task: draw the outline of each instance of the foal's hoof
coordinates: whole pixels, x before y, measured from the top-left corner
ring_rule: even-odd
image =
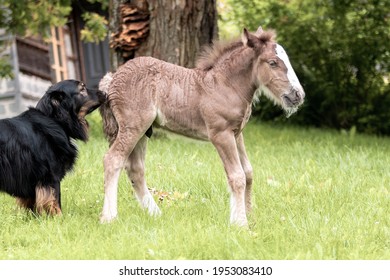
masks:
[[[247,228],[247,229],[249,228],[248,223],[249,222],[245,219],[241,219],[243,220],[231,220],[230,224],[233,226],[235,226],[241,228]]]
[[[156,206],[157,207],[149,208],[148,211],[149,215],[153,217],[158,217],[162,215],[162,213],[160,209]]]
[[[115,215],[116,216],[112,215],[105,215],[103,213],[100,217],[100,223],[103,224],[109,223],[116,219],[118,217]]]

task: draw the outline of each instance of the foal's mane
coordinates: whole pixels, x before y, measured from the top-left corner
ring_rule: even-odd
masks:
[[[242,39],[237,38],[227,41],[215,41],[210,45],[203,48],[198,57],[196,61],[196,68],[207,71],[213,68],[215,64],[219,61],[221,57],[243,46]],[[274,31],[263,31],[257,39],[264,44],[273,41],[276,35]]]

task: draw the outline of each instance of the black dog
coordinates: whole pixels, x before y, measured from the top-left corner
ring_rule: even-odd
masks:
[[[12,118],[0,120],[0,190],[16,197],[19,205],[41,214],[43,210],[52,215],[61,214],[61,205],[60,182],[74,164],[77,156],[77,147],[72,143],[72,139],[88,140],[88,124],[84,117],[100,106],[105,100],[105,96],[101,91],[88,89],[82,82],[74,80],[65,80],[50,87],[40,100],[35,108],[30,108],[19,116]]]

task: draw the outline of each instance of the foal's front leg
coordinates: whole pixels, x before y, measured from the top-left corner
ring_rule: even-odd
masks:
[[[252,191],[253,173],[253,169],[247,155],[245,147],[244,140],[242,132],[241,132],[239,136],[237,138],[237,147],[241,164],[245,174],[246,179],[245,198],[246,208],[246,212],[249,213],[252,209],[252,199],[251,195]]]
[[[223,163],[231,193],[230,204],[230,223],[240,226],[247,226],[248,222],[247,221],[245,205],[245,199],[246,177],[240,161],[237,145],[234,133],[231,131],[223,131],[210,136],[211,141],[217,150]]]

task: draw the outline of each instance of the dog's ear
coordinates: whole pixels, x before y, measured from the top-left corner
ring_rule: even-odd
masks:
[[[60,108],[60,105],[63,99],[64,99],[65,93],[61,91],[50,91],[50,88],[39,101],[37,105],[36,104],[36,109],[42,111],[45,115],[52,116],[53,112],[57,111],[57,108]]]
[[[50,94],[50,101],[53,106],[56,107],[60,106],[61,103],[64,98],[65,93],[61,91],[55,91]]]

